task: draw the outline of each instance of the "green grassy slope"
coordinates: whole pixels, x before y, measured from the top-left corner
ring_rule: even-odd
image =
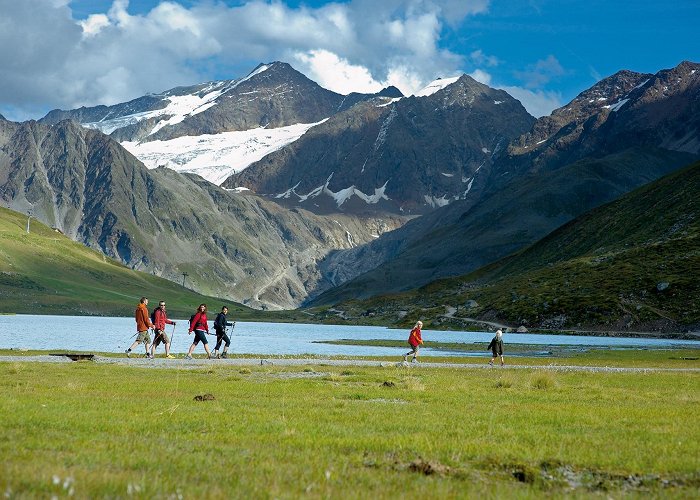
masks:
[[[372,315],[375,321],[399,322],[397,310],[408,311],[405,321],[414,321],[418,317],[462,327],[466,317],[544,328],[590,328],[606,330],[673,330],[695,328],[700,324],[700,162],[634,191],[614,202],[589,212],[555,231],[524,251],[465,276],[437,281],[415,291],[358,302],[348,302],[335,306],[349,316]],[[458,309],[453,318],[443,318],[447,305]]]
[[[167,280],[130,269],[72,240],[32,219],[29,235],[26,231],[27,216],[0,207],[0,313],[69,314],[131,316],[140,297],[145,295],[151,299],[149,307],[159,300],[167,300],[169,314],[184,316],[194,311],[199,303],[207,303],[212,311],[217,311],[225,299],[202,296]],[[245,307],[228,302],[233,317],[242,318],[253,316],[253,311]]]

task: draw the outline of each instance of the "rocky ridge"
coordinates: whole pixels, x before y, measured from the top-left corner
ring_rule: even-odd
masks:
[[[391,210],[398,213],[419,214],[467,197],[478,197],[488,178],[493,159],[509,142],[530,128],[534,121],[519,102],[503,91],[492,89],[465,75],[430,95],[390,100],[369,100],[337,114],[310,130],[298,140],[256,162],[223,183],[227,187],[244,187],[286,203],[306,207],[316,211]]]

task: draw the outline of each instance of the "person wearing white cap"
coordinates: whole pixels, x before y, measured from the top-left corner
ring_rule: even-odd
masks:
[[[487,349],[490,349],[492,352],[492,359],[489,361],[489,365],[493,366],[494,362],[497,357],[500,357],[500,363],[502,367],[504,365],[502,331],[498,329],[495,336],[491,341]]]

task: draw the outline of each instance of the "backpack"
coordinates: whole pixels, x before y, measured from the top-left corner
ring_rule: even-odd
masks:
[[[151,313],[150,318],[152,324],[155,324],[156,320],[156,312],[158,309],[158,307],[155,307]]]
[[[192,329],[195,316],[198,314],[196,313],[192,315],[191,316],[189,322],[190,329]]]

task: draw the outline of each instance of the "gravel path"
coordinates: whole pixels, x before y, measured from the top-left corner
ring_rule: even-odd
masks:
[[[485,363],[436,363],[428,362],[412,363],[355,359],[286,358],[234,358],[210,360],[198,358],[187,360],[181,358],[175,359],[155,358],[157,359],[107,357],[95,356],[91,362],[102,364],[107,364],[148,368],[166,368],[193,369],[214,366],[356,366],[383,367],[403,367],[411,369],[431,368],[454,369],[518,370],[527,369],[539,369],[557,371],[607,372],[624,373],[675,372],[700,373],[700,368],[659,368],[649,367],[645,368],[629,367],[542,365],[522,365],[490,366]],[[0,356],[0,362],[16,362],[69,363],[74,362],[69,358],[64,356],[42,355],[30,356]]]

